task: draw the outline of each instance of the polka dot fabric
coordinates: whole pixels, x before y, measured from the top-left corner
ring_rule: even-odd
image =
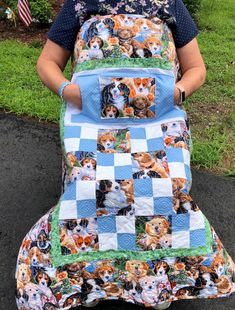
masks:
[[[62,8],[48,33],[48,38],[62,47],[71,51],[73,51],[76,37],[82,23],[92,15],[98,14],[102,15],[119,13],[123,14],[127,13],[139,14],[143,14],[146,16],[154,16],[166,18],[166,16],[171,17],[171,22],[169,25],[172,31],[175,44],[177,48],[184,46],[194,38],[199,32],[197,27],[184,4],[181,0],[172,0],[158,1],[148,0],[144,1],[142,5],[139,5],[139,1],[131,1],[125,0],[121,2],[117,2],[112,0],[105,1],[105,6],[102,0],[88,0],[84,1],[70,0],[66,0]]]

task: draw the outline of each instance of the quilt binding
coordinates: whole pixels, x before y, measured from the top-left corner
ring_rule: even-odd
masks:
[[[206,245],[193,248],[167,249],[161,249],[145,251],[127,250],[112,250],[88,252],[65,255],[61,255],[61,247],[59,235],[59,215],[61,196],[60,199],[53,209],[52,213],[51,236],[52,234],[51,243],[51,251],[53,267],[63,266],[63,265],[72,263],[76,261],[81,261],[105,259],[123,259],[144,260],[159,259],[163,257],[192,256],[208,254],[212,252],[212,236],[209,222],[208,221],[204,214],[203,215],[205,223],[206,237]],[[60,137],[62,153],[68,166],[69,164],[65,153],[64,138],[64,119],[66,108],[66,102],[61,100],[60,121]],[[112,67],[115,62],[113,59],[107,61],[107,58],[99,67],[98,62],[94,62],[94,66],[89,60],[81,66],[79,63],[80,71],[104,67]],[[171,65],[167,66],[169,62],[158,59],[155,59],[155,66],[157,63],[159,67],[163,69],[170,69]],[[133,66],[134,62],[129,62],[125,59],[124,68],[128,64]],[[137,61],[135,65],[143,64]],[[74,71],[78,71],[77,66]],[[120,58],[118,63],[120,66]],[[145,68],[147,63],[144,63]]]

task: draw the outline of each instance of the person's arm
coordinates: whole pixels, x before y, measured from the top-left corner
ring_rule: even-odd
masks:
[[[185,90],[186,97],[190,96],[191,94],[204,84],[206,77],[206,68],[198,46],[197,39],[195,38],[188,43],[182,47],[177,49],[177,53],[181,69],[182,75],[181,79],[175,85],[181,85]],[[174,100],[175,104],[179,103],[180,99],[180,94],[179,89],[175,86],[174,95]]]
[[[72,52],[67,49],[63,48],[49,39],[48,38],[39,57],[36,66],[38,74],[42,82],[51,90],[56,94],[59,95],[58,91],[60,86],[62,82],[68,81],[63,74],[64,69],[70,57]],[[67,85],[64,89],[63,96],[65,100],[74,104],[81,109],[81,101],[80,90],[78,85],[73,84],[71,85]]]

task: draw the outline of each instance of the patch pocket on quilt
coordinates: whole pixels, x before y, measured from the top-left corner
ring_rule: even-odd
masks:
[[[156,114],[156,102],[155,98],[156,94],[156,83],[155,78],[151,77],[139,77],[135,78],[131,77],[106,77],[100,76],[99,81],[101,97],[101,104],[100,111],[102,119],[119,118],[155,118]]]

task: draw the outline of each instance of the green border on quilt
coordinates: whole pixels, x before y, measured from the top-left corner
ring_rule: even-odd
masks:
[[[130,260],[144,260],[159,259],[163,257],[191,256],[203,255],[208,254],[212,252],[212,236],[209,222],[205,216],[204,217],[206,233],[206,245],[193,248],[167,249],[160,249],[148,251],[124,250],[116,250],[96,251],[84,253],[80,253],[65,255],[61,255],[61,248],[59,234],[59,219],[60,201],[53,211],[52,215],[51,238],[51,253],[52,257],[53,267],[64,266],[62,265],[68,264],[79,261],[95,260],[104,259],[118,259],[122,258]]]
[[[96,251],[84,253],[79,253],[67,255],[61,255],[61,249],[59,233],[59,220],[60,200],[55,207],[52,213],[51,238],[51,251],[53,267],[63,266],[63,265],[72,263],[77,261],[81,261],[105,259],[118,259],[122,258],[132,260],[144,260],[159,259],[163,257],[191,256],[208,254],[212,252],[212,236],[209,222],[205,216],[204,217],[206,232],[206,245],[193,248],[167,249],[160,249],[148,251],[124,250],[116,250]],[[65,160],[67,161],[64,144],[64,119],[66,107],[67,106],[66,102],[62,101],[61,109],[60,114],[60,135],[62,151]]]
[[[75,73],[86,70],[90,70],[102,68],[110,68],[114,67],[123,68],[129,67],[134,68],[158,68],[168,70],[172,69],[172,65],[171,64],[168,60],[164,59],[156,58],[118,58],[120,57],[113,58],[109,58],[99,59],[99,61],[93,60],[89,60],[75,65],[74,72]]]

